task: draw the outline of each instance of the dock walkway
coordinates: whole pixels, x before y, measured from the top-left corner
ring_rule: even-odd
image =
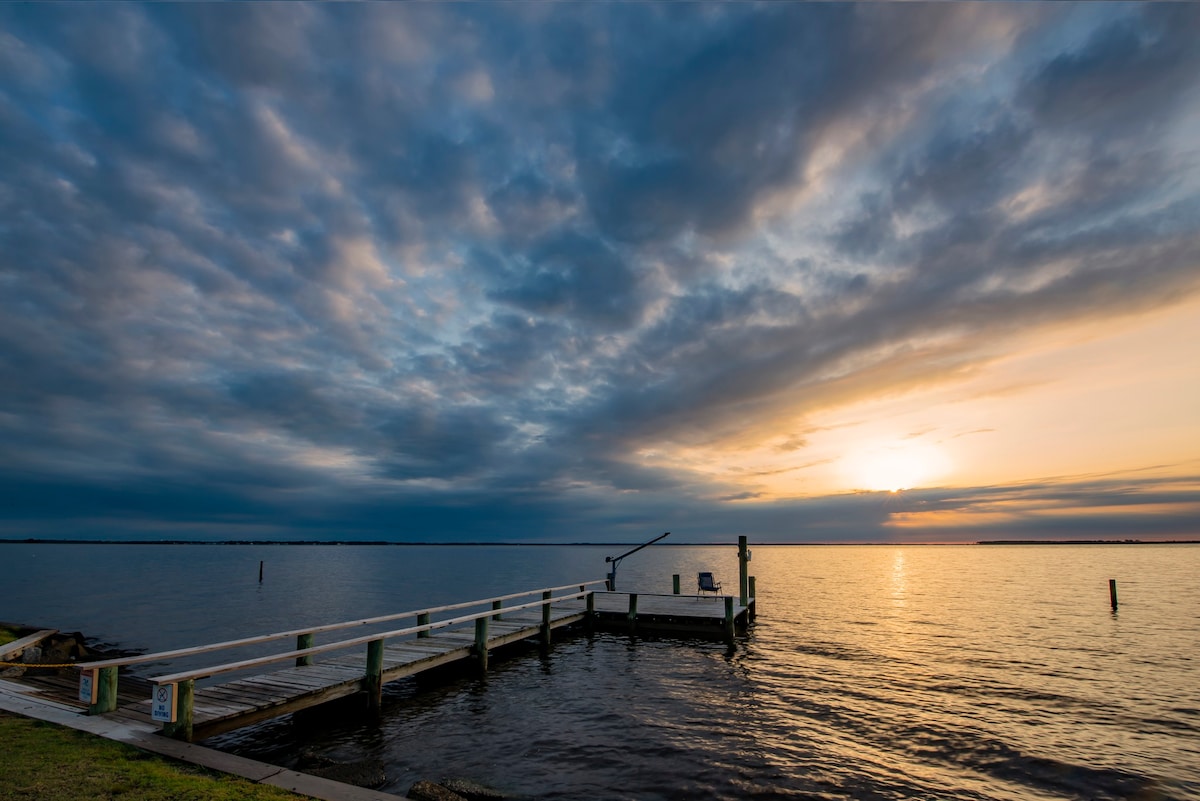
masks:
[[[754,613],[754,598],[600,592],[588,588],[600,581],[537,590],[423,610],[266,635],[172,651],[82,664],[77,704],[92,713],[142,724],[162,722],[164,734],[190,742],[360,693],[366,696],[368,708],[379,709],[382,684],[469,659],[486,672],[489,652],[531,639],[549,647],[553,630],[575,625],[640,633],[656,631],[732,639],[735,631],[746,628]],[[122,673],[132,664],[160,663],[295,638],[296,649],[145,678]],[[314,636],[403,619],[416,620],[416,625],[314,645]],[[124,677],[118,689],[118,671]]]

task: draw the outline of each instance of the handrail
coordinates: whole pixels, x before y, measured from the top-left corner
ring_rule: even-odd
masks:
[[[150,681],[158,685],[172,684],[275,663],[305,656],[331,652],[362,644],[461,624],[483,618],[490,618],[496,614],[495,609],[387,632],[365,635],[319,646],[205,668],[200,668],[163,676],[151,677]],[[574,594],[542,599],[505,608],[506,613],[540,606],[557,601],[572,600],[586,597],[589,592],[583,591]],[[558,588],[585,586],[594,582],[574,584]],[[517,595],[527,595],[532,593],[520,593]]]
[[[408,611],[359,620],[316,626],[192,647],[112,659],[80,663],[75,666],[82,670],[95,670],[165,660],[274,641],[306,634],[314,634],[390,621],[401,618],[447,611],[526,596],[536,593],[553,592],[575,587],[584,587],[596,584],[603,584],[605,580],[593,580],[493,597],[484,599]],[[304,655],[299,651],[291,651],[291,656]]]

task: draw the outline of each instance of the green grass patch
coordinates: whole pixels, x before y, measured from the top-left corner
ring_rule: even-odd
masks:
[[[19,630],[8,627],[9,626],[0,625],[0,646],[16,640],[20,638]]]
[[[303,797],[286,791],[152,755],[130,746],[67,728],[0,712],[0,801],[44,801],[48,799],[71,799],[75,801],[295,801]]]

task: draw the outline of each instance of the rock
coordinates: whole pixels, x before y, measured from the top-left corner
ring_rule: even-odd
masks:
[[[28,664],[35,664],[42,661],[42,647],[34,645],[25,649],[21,656],[21,662]]]
[[[439,783],[445,788],[470,801],[502,801],[515,798],[515,797],[495,788],[468,779],[458,778],[445,778]]]
[[[0,671],[0,678],[18,678],[24,675],[26,670],[25,668],[17,666],[13,666]]]
[[[423,780],[413,784],[405,797],[419,801],[468,801],[464,797],[439,784]]]

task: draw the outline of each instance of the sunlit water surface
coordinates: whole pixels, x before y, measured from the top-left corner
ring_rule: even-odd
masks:
[[[377,759],[387,768],[388,790],[402,795],[417,778],[465,777],[535,799],[815,798],[896,799],[1200,799],[1200,546],[759,546],[753,548],[759,599],[759,621],[730,651],[723,643],[603,634],[562,637],[546,655],[532,649],[494,661],[486,680],[466,671],[389,684],[378,726],[344,713],[299,726],[287,718],[212,740],[210,744],[291,767],[304,749],[340,760]],[[156,650],[603,577],[604,557],[620,547],[122,546],[0,545],[8,576],[0,619],[72,629],[130,648]],[[731,547],[652,547],[622,563],[619,589],[670,593],[671,575],[713,569],[729,588],[737,583],[736,550]],[[1108,578],[1119,579],[1120,612],[1109,611]]]

